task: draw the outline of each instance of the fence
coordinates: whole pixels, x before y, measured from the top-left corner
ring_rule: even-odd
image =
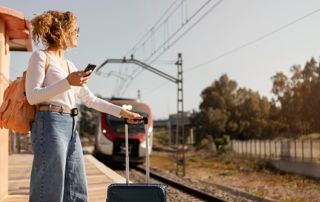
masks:
[[[16,134],[11,131],[10,130],[9,141],[9,150],[10,154],[13,153],[32,153],[31,134],[26,135],[22,135]],[[89,137],[81,137],[81,143],[83,148],[87,146],[93,146],[94,144],[95,137],[93,136]]]
[[[11,131],[10,132],[9,145],[9,149],[10,153],[30,153],[32,152],[31,139],[30,134],[26,135],[22,135],[16,134]]]
[[[310,162],[315,162],[320,163],[320,140],[250,140],[246,141],[232,140],[231,143],[231,150],[236,153],[247,156],[270,159],[288,159],[297,161]]]

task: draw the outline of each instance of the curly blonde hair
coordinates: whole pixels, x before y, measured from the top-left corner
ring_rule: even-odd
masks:
[[[64,12],[49,10],[40,15],[34,17],[31,22],[33,28],[32,33],[32,38],[36,45],[38,45],[40,41],[44,46],[50,47],[67,48],[67,44],[71,37],[74,32],[76,24],[76,17],[71,11]]]

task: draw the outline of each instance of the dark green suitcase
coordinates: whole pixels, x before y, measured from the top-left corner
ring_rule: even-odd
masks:
[[[107,201],[110,202],[161,202],[165,202],[166,200],[166,188],[164,185],[160,184],[134,184],[130,183],[132,184],[111,184],[108,189],[108,196]]]
[[[129,164],[128,141],[128,124],[125,118],[125,134],[126,156],[126,183],[124,184],[116,183],[109,185],[108,190],[107,198],[107,202],[166,202],[166,185],[160,184],[149,184],[150,180],[149,171],[150,167],[149,160],[149,142],[148,119],[144,118],[145,129],[146,145],[146,172],[147,184],[129,183]]]

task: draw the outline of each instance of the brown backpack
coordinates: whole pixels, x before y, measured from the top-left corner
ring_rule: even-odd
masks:
[[[22,134],[28,134],[31,128],[32,123],[35,117],[35,106],[28,103],[25,92],[25,84],[26,70],[21,77],[17,77],[17,79],[11,82],[4,92],[3,101],[0,108],[0,128],[4,128],[13,130],[15,132]],[[45,73],[46,75],[49,66],[47,53],[46,54]]]

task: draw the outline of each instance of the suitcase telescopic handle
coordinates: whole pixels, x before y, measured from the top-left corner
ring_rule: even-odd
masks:
[[[149,150],[149,140],[148,121],[148,117],[143,117],[143,119],[132,119],[136,122],[134,123],[129,123],[127,118],[124,118],[125,130],[125,152],[126,170],[126,184],[129,184],[129,153],[128,149],[129,145],[128,138],[129,140],[128,130],[128,126],[129,124],[133,125],[140,124],[144,124],[145,129],[146,147],[146,181],[149,185],[150,181],[150,169]]]

